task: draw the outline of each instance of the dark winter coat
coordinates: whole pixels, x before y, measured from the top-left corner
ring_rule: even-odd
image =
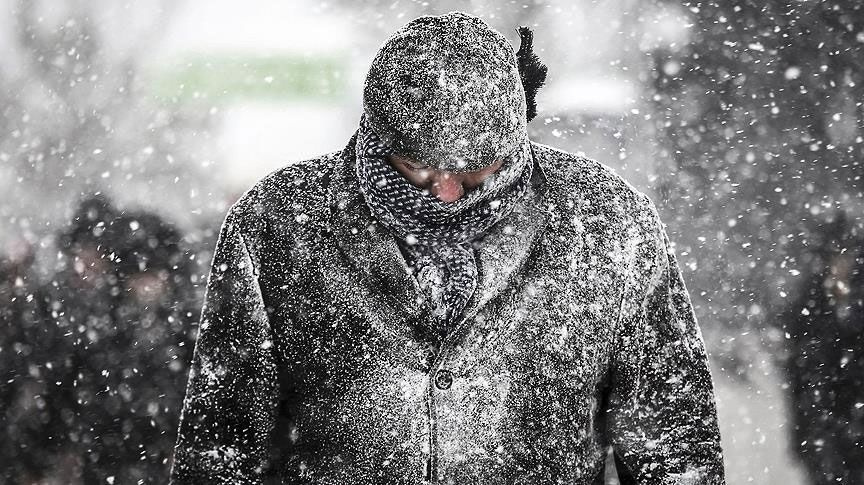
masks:
[[[344,150],[286,167],[263,179],[232,208],[223,225],[214,259],[176,449],[172,483],[388,484],[593,484],[602,477],[607,445],[615,447],[622,477],[639,483],[716,484],[724,482],[715,404],[704,345],[679,268],[656,211],[647,198],[599,163],[532,142],[536,172],[528,201],[485,236],[478,258],[480,281],[457,329],[437,342],[429,311],[393,237],[371,218],[356,184],[353,138]]]

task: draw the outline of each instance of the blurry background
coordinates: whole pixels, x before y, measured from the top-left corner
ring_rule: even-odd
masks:
[[[668,225],[712,360],[729,483],[863,483],[864,429],[862,277],[862,143],[864,139],[864,10],[856,0],[813,2],[766,0],[698,2],[676,0],[534,1],[295,1],[154,0],[139,3],[102,0],[0,0],[0,430],[0,483],[160,483],[166,480],[208,266],[220,223],[229,206],[257,179],[286,164],[343,148],[360,119],[362,79],[375,51],[391,32],[418,15],[463,10],[478,15],[518,44],[517,26],[528,25],[535,30],[535,49],[550,70],[538,97],[539,116],[528,127],[535,140],[602,161],[653,198]]]

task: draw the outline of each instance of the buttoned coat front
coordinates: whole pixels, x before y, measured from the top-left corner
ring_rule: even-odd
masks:
[[[478,251],[479,283],[456,328],[441,340],[435,335],[430,310],[392,235],[372,218],[357,187],[353,138],[345,150],[285,167],[260,181],[233,206],[223,225],[213,261],[172,470],[172,483],[404,484],[601,484],[607,447],[614,447],[622,477],[637,483],[723,483],[723,468],[712,386],[703,341],[674,255],[652,202],[601,164],[532,142],[535,172],[526,202],[484,236]]]

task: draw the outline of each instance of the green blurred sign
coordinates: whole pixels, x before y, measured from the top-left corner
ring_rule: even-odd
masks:
[[[199,56],[174,64],[174,67],[156,75],[153,85],[155,95],[162,98],[223,100],[239,98],[246,99],[314,99],[318,101],[335,101],[345,93],[345,61],[340,59],[323,57],[285,56],[254,57],[246,56]]]

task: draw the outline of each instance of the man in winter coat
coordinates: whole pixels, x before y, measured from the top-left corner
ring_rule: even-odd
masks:
[[[724,484],[714,396],[703,343],[678,266],[657,213],[649,200],[601,164],[529,141],[525,125],[535,114],[534,96],[546,73],[531,50],[531,32],[524,28],[519,52],[480,19],[459,13],[413,20],[388,39],[373,61],[364,85],[364,110],[359,129],[343,150],[286,167],[261,180],[230,210],[221,231],[213,263],[182,416],[172,475],[173,483],[409,484],[603,484],[606,449],[613,447],[622,483]]]

